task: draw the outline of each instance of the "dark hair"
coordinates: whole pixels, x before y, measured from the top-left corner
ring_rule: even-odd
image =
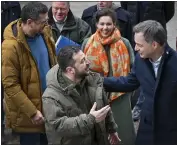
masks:
[[[73,66],[75,62],[73,59],[73,55],[76,53],[77,53],[81,50],[79,46],[67,46],[62,48],[61,48],[57,57],[57,60],[59,65],[63,72],[65,72],[67,67],[69,66]]]
[[[167,34],[165,30],[162,25],[158,22],[154,20],[146,20],[148,21],[144,21],[140,23],[135,26],[134,27],[133,29],[134,33],[138,33],[142,32],[144,36],[146,42],[149,43],[153,43],[151,42],[155,41],[161,45],[162,47],[167,41]]]
[[[29,2],[29,3],[25,5],[22,9],[21,16],[23,24],[24,23],[26,23],[28,19],[38,20],[39,19],[39,15],[42,14],[44,14],[48,12],[48,10],[47,6],[40,2]]]
[[[105,9],[98,10],[95,14],[94,18],[97,24],[99,21],[99,19],[103,16],[107,16],[111,17],[112,20],[115,25],[117,21],[117,17],[115,11],[109,8],[103,8]]]

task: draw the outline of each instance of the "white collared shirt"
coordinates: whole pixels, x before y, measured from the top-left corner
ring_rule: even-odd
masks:
[[[157,60],[155,62],[150,59],[149,60],[152,64],[155,74],[156,79],[157,77],[158,71],[162,57],[162,56]]]

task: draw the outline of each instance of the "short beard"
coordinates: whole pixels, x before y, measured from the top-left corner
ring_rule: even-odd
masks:
[[[88,73],[82,73],[78,72],[78,70],[79,69],[75,68],[75,76],[77,79],[81,79],[81,80],[85,78],[85,77],[89,75],[89,71]]]

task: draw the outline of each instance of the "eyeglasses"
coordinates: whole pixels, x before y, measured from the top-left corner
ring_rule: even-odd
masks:
[[[64,12],[68,9],[66,8],[62,8],[52,7],[54,11],[56,11],[60,10],[60,11]]]
[[[39,22],[35,21],[34,21],[36,24],[44,26],[44,25],[48,24],[48,19],[47,19],[43,21],[37,21]]]

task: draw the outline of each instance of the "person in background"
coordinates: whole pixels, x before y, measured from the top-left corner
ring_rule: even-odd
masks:
[[[51,67],[56,64],[55,47],[54,41],[52,38],[52,33],[50,28],[47,24],[48,16],[48,10],[47,6],[39,2],[30,2],[23,7],[21,14],[21,18],[16,20],[11,23],[5,28],[4,35],[4,40],[2,44],[2,80],[4,88],[5,107],[6,119],[6,126],[19,133],[21,145],[47,145],[48,143],[45,133],[43,112],[42,111],[42,95],[46,87],[46,74]]]
[[[137,12],[136,14],[137,10],[137,1],[120,1],[121,7],[125,10],[126,10],[130,13],[131,17],[132,24],[133,26],[136,25],[137,22],[136,21],[137,16],[136,18]]]
[[[132,91],[141,86],[145,99],[142,105],[140,123],[137,135],[136,141],[136,145],[177,145],[177,112],[176,114],[177,106],[177,74],[177,69],[176,65],[177,59],[177,52],[171,48],[167,43],[167,34],[165,30],[162,25],[158,22],[153,20],[147,20],[136,25],[134,28],[136,46],[135,49],[138,53],[136,56],[133,68],[132,69],[128,76],[114,77],[104,77],[104,86],[106,91],[110,92],[115,91],[119,92],[122,91],[128,92]]]
[[[129,42],[126,38],[121,37],[120,31],[116,28],[116,13],[111,9],[103,9],[98,11],[97,11],[95,16],[96,20],[97,31],[89,38],[84,41],[82,48],[85,54],[90,61],[91,62],[90,69],[95,72],[100,73],[103,77],[113,76],[117,77],[122,76],[127,76],[130,71],[132,65],[134,61],[134,53],[132,48]],[[130,102],[130,97],[132,93],[112,93],[108,95],[113,113],[114,117],[116,123],[119,127],[117,131],[124,145],[134,145],[135,137],[134,127],[132,119],[131,107]]]
[[[7,25],[13,21],[19,18],[20,18],[21,10],[20,3],[17,1],[10,1],[12,2],[6,1],[1,1],[1,45],[4,39],[3,40],[3,36],[4,30]],[[4,123],[4,117],[5,117],[3,101],[4,97],[4,90],[2,82],[1,83],[1,132],[2,136],[1,140],[2,144],[6,144],[6,140],[5,137],[6,139],[4,132],[5,128]],[[16,134],[12,131],[13,140],[17,138]]]
[[[117,125],[116,125],[105,93],[103,87],[103,83],[102,79],[99,74],[91,72],[89,71],[90,61],[86,57],[79,47],[75,46],[67,46],[60,49],[58,56],[58,65],[56,65],[48,72],[47,77],[47,88],[44,93],[42,97],[43,106],[45,121],[46,131],[48,138],[52,144],[59,145],[80,145],[78,144],[87,145],[108,145],[109,143],[112,145],[119,145],[120,140],[116,131]]]
[[[130,13],[122,8],[118,5],[116,5],[111,1],[99,1],[97,4],[97,5],[92,6],[84,10],[81,18],[91,26],[92,32],[94,34],[96,32],[95,19],[94,17],[96,12],[99,10],[106,8],[110,8],[114,10],[116,13],[116,17],[117,25],[116,25],[120,32],[122,36],[128,39],[131,44],[133,44],[132,33],[132,26]]]
[[[137,4],[137,9],[136,14],[137,12],[136,24],[138,24],[140,22],[147,20],[154,20],[159,22],[164,28],[166,31],[166,25],[169,21],[174,16],[175,10],[175,6],[174,1],[138,1]]]
[[[3,40],[3,35],[5,27],[10,23],[15,20],[19,18],[20,18],[21,13],[21,9],[20,4],[18,1],[10,1],[12,2],[6,1],[1,1],[1,44]]]
[[[49,10],[49,14],[48,12],[49,18],[49,25],[53,26],[52,27],[53,35],[55,42],[56,42],[60,35],[62,35],[70,39],[79,44],[82,44],[83,41],[91,35],[91,29],[89,25],[86,22],[79,18],[73,15],[72,11],[70,9],[70,2],[66,1],[54,1],[56,2],[52,2],[52,6]]]

